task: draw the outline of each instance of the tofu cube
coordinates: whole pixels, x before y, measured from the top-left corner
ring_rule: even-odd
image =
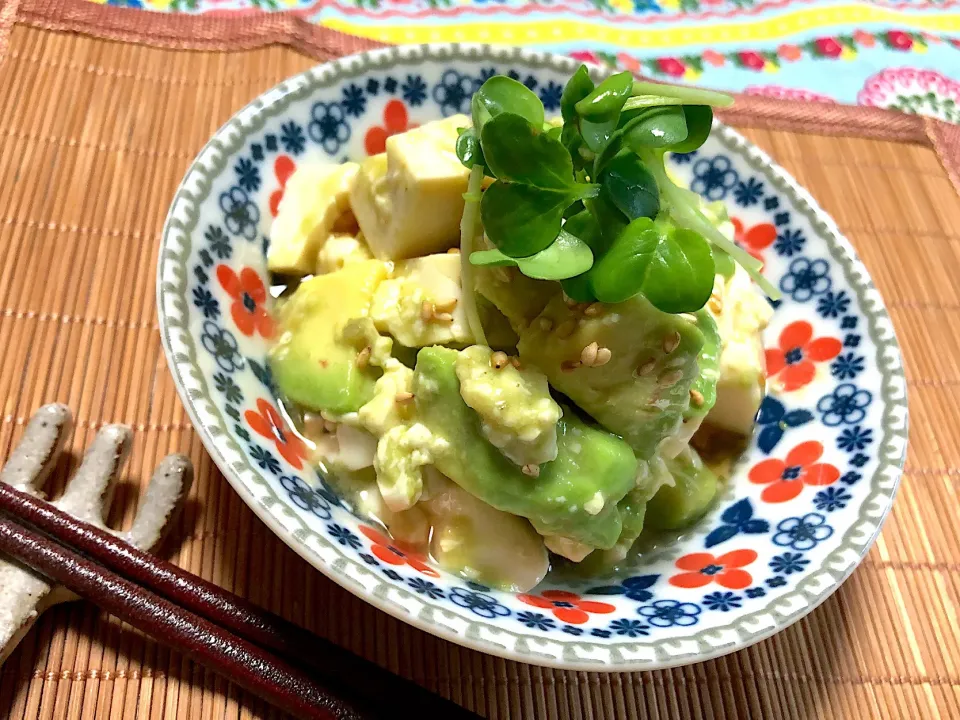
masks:
[[[370,315],[379,331],[391,334],[401,344],[408,347],[425,347],[437,344],[469,344],[474,342],[461,301],[460,262],[459,254],[442,253],[397,263],[393,277],[381,283],[376,292],[371,306]]]
[[[386,153],[369,158],[363,163],[350,198],[351,206],[374,257],[381,259],[402,259],[442,252],[459,243],[459,226],[464,207],[463,195],[466,191],[469,172],[460,162],[455,151],[457,128],[470,126],[470,121],[464,114],[429,123],[386,140]]]
[[[277,214],[270,231],[271,244],[268,253],[268,267],[273,272],[299,276],[313,273],[318,251],[336,222],[349,208],[349,193],[360,167],[355,163],[345,163],[340,165],[327,165],[309,164],[300,166],[287,181]]]

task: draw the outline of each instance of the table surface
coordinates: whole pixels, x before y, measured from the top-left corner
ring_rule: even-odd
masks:
[[[0,454],[4,458],[33,411],[44,402],[65,401],[77,414],[73,451],[82,451],[102,423],[124,422],[137,432],[113,522],[130,522],[137,494],[160,456],[176,450],[190,454],[198,472],[189,502],[167,551],[174,562],[492,718],[960,717],[960,450],[956,430],[960,424],[960,200],[932,150],[916,145],[749,129],[746,133],[808,188],[850,238],[887,301],[905,356],[911,415],[909,456],[899,497],[881,536],[859,570],[814,613],[776,636],[739,653],[695,666],[655,672],[604,674],[548,670],[489,657],[434,638],[375,610],[315,572],[271,534],[240,501],[206,455],[177,397],[161,351],[153,300],[158,235],[170,199],[192,156],[224,120],[258,93],[314,61],[279,46],[241,53],[180,53],[15,26],[0,69]],[[0,672],[0,717],[87,719],[244,718],[277,716],[255,698],[83,603],[47,613]],[[53,483],[62,484],[74,461],[61,466]]]

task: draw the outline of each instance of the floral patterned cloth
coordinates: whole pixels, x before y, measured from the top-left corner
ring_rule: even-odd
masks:
[[[228,15],[288,11],[318,25],[389,43],[464,41],[515,44],[570,54],[582,59],[628,68],[661,79],[780,98],[868,105],[930,115],[960,123],[960,0],[579,0],[91,0],[161,12]]]

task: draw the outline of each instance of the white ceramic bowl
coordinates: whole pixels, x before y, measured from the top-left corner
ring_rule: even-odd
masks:
[[[812,610],[842,583],[869,549],[893,501],[907,445],[907,407],[900,353],[884,304],[848,242],[808,194],[766,156],[731,129],[718,125],[709,142],[694,154],[672,158],[675,169],[701,195],[727,201],[742,243],[764,259],[766,275],[785,292],[764,339],[772,376],[753,439],[721,501],[693,530],[617,575],[579,582],[548,577],[538,589],[522,595],[486,589],[441,571],[427,559],[398,547],[340,500],[330,486],[309,467],[275,411],[275,390],[266,361],[270,331],[265,254],[272,218],[285,181],[295,165],[312,160],[339,161],[381,151],[385,137],[417,123],[468,110],[470,94],[492,73],[510,73],[538,93],[548,111],[557,111],[562,85],[578,64],[568,58],[510,48],[453,44],[382,49],[318,66],[262,94],[218,131],[191,166],[172,204],[163,233],[157,295],[163,343],[179,393],[210,454],[233,487],[275,533],[325,575],[386,612],[451,641],[516,660],[571,669],[603,671],[649,669],[700,661],[742,648],[779,631]]]

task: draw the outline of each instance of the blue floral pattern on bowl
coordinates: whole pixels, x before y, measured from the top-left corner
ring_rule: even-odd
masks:
[[[737,133],[720,125],[701,150],[672,158],[673,170],[697,192],[728,204],[740,244],[764,262],[764,273],[784,291],[765,339],[770,391],[759,414],[757,429],[720,503],[683,538],[649,553],[612,576],[584,580],[553,574],[527,594],[488,589],[443,572],[423,556],[390,539],[344,502],[306,462],[306,451],[279,413],[266,355],[275,328],[269,313],[265,258],[271,225],[287,179],[301,162],[337,162],[381,151],[386,138],[411,126],[467,110],[471,93],[492,73],[510,74],[538,93],[548,110],[556,112],[563,83],[576,66],[570,59],[514,49],[445,45],[387,49],[320,66],[273,88],[237,114],[202,151],[178,190],[165,227],[158,273],[158,303],[164,346],[179,392],[211,455],[232,485],[270,527],[307,560],[337,582],[386,611],[435,634],[481,650],[524,661],[584,670],[645,669],[693,662],[742,648],[794,622],[835,590],[869,549],[893,500],[905,452],[907,424],[905,386],[898,347],[884,305],[852,249],[805,191]]]

